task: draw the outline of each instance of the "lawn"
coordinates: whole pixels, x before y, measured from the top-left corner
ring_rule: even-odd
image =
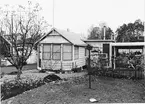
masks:
[[[3,73],[7,74],[18,70],[13,66],[6,66],[4,67],[0,67],[0,72],[5,72]],[[37,64],[29,64],[25,66],[24,66],[22,70],[24,71],[24,70],[37,69]]]
[[[143,96],[145,96],[145,90],[143,84],[145,80],[135,81],[123,79],[118,79],[103,77],[93,77],[92,85],[92,89],[89,89],[88,86],[88,76],[86,75],[82,77],[81,76],[77,77],[70,78],[66,81],[59,82],[55,83],[50,83],[42,86],[38,88],[34,89],[30,91],[24,92],[24,93],[14,97],[6,100],[1,103],[4,104],[8,104],[6,103],[13,104],[71,104],[86,103],[90,103],[89,100],[90,98],[94,98],[98,100],[99,103],[145,103],[145,99],[143,99]]]

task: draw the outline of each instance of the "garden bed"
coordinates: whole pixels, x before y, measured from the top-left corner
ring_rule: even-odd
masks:
[[[3,101],[2,104],[6,104],[10,102],[12,103],[10,104],[65,104],[63,103],[69,104],[88,103],[90,103],[89,99],[92,98],[99,99],[98,102],[101,103],[144,103],[145,101],[142,97],[144,88],[139,84],[140,83],[135,81],[122,79],[118,79],[103,77],[92,77],[92,89],[89,89],[88,86],[88,76],[86,75],[87,76],[71,78],[68,80],[55,83],[51,83],[44,85],[40,87],[24,93],[13,98]]]
[[[59,74],[55,75],[55,74],[51,72],[47,73],[39,73],[39,71],[37,70],[31,70],[27,71],[23,71],[23,74],[21,76],[21,80],[17,81],[16,79],[15,81],[16,76],[15,74],[10,75],[6,75],[2,78],[1,78],[0,82],[1,80],[1,96],[2,100],[9,99],[7,98],[13,97],[24,92],[28,90],[32,90],[33,89],[41,86],[47,83],[54,81],[61,80],[61,78],[66,80],[68,78],[84,75],[86,73],[76,73],[74,76],[74,73],[70,74]]]

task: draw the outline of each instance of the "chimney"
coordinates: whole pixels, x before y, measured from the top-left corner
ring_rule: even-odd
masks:
[[[106,26],[102,27],[104,28],[104,33],[103,40],[105,40],[105,36],[106,30]]]

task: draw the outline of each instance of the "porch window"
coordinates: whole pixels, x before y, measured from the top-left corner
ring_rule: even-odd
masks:
[[[79,59],[79,47],[74,47],[75,51],[74,49],[74,57],[75,59]]]
[[[52,50],[53,54],[52,52],[53,56],[52,55],[53,59],[54,60],[61,60],[61,45],[59,44],[60,45],[55,45],[54,43],[53,48],[53,52]]]
[[[51,45],[49,44],[44,44],[43,47],[43,59],[46,60],[50,60],[51,58]]]
[[[63,45],[63,60],[72,60],[72,46],[70,45]]]

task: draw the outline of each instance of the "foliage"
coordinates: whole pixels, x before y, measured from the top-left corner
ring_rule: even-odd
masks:
[[[143,55],[139,54],[139,55],[134,54],[136,53],[131,53],[127,55],[124,53],[122,54],[121,54],[117,57],[116,58],[116,65],[117,67],[121,67],[124,68],[122,67],[127,68],[131,68],[137,70],[143,70],[144,69],[143,66],[144,68]]]
[[[142,36],[143,36],[144,28],[143,22],[141,20],[137,20],[133,23],[123,24],[123,25],[119,27],[116,31],[117,35],[116,41],[119,42],[132,42],[139,41],[139,37]]]
[[[4,44],[7,49],[11,48],[10,51],[7,51],[7,54],[9,54],[9,58],[8,56],[7,59],[13,66],[15,66],[18,71],[18,73],[17,78],[20,79],[20,76],[22,68],[25,64],[27,59],[28,59],[32,52],[35,45],[35,43],[40,37],[40,35],[42,35],[47,26],[46,22],[43,17],[40,17],[39,14],[41,8],[39,5],[39,4],[34,5],[33,6],[31,2],[28,2],[28,6],[29,7],[20,5],[16,7],[5,6],[7,7],[5,8],[1,8],[0,11],[1,14],[0,19],[0,32],[4,34],[1,35],[4,35],[7,40],[9,41],[10,45]]]
[[[18,80],[20,81],[16,80],[11,81],[7,82],[4,82],[1,86],[1,100],[4,100],[17,95],[23,93],[23,92],[31,89],[36,88],[44,84],[45,84],[42,79],[36,80],[35,81],[31,79],[26,79],[28,80]]]
[[[100,26],[96,27],[98,26],[94,27],[92,26],[89,31],[89,34],[88,39],[101,39],[101,41],[104,37],[104,28],[105,28],[105,39],[111,39],[111,37],[113,34],[113,32],[111,28],[106,26],[104,27],[104,26]]]
[[[43,82],[48,83],[52,81],[57,81],[62,79],[58,76],[54,74],[49,74],[51,75],[46,75],[48,76],[44,77]]]
[[[81,67],[78,67],[71,69],[74,73],[79,72],[81,72]]]

